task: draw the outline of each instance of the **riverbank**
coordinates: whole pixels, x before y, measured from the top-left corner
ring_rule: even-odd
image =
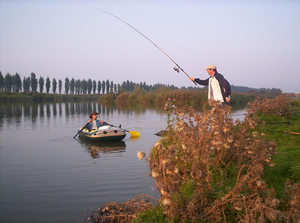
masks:
[[[99,101],[103,103],[111,102],[113,101],[117,103],[126,103],[130,104],[134,103],[147,104],[164,104],[167,99],[170,98],[177,101],[175,102],[179,105],[187,105],[195,107],[199,106],[203,106],[207,101],[207,89],[203,88],[195,89],[176,89],[162,88],[157,90],[153,92],[146,92],[144,89],[136,88],[132,93],[125,92],[120,94],[108,94],[102,95]],[[255,92],[238,93],[240,92],[232,92],[230,104],[235,105],[241,104],[246,105],[249,101],[253,101],[256,97],[264,97],[273,98],[279,95],[279,92],[267,91],[263,94],[253,91]]]
[[[207,89],[203,88],[195,89],[180,89],[162,88],[152,91],[147,92],[137,86],[132,93],[127,92],[112,94],[113,93],[105,94],[50,94],[34,92],[22,93],[0,93],[0,102],[65,102],[88,101],[98,101],[102,103],[135,104],[163,104],[169,97],[177,101],[178,105],[187,105],[195,107],[200,106],[202,107],[207,101]],[[273,98],[279,94],[279,92],[269,91],[262,93],[259,90],[246,93],[232,92],[231,97],[231,105],[244,105],[258,97],[264,97]]]
[[[237,222],[241,221],[256,222],[281,221],[298,222],[300,218],[300,128],[300,100],[293,100],[283,95],[272,99],[257,99],[250,103],[244,121],[239,121],[234,122],[230,116],[230,107],[216,107],[197,113],[190,107],[177,108],[176,101],[169,100],[165,108],[169,115],[167,133],[152,149],[150,155],[146,159],[149,163],[152,177],[156,180],[156,185],[161,197],[156,204],[149,205],[150,200],[144,200],[134,206],[138,207],[137,212],[128,214],[122,205],[115,204],[114,209],[121,212],[110,212],[92,213],[91,220],[107,218],[129,222],[135,218],[134,222]],[[118,210],[118,207],[122,207],[124,211]],[[140,207],[146,207],[146,210]]]

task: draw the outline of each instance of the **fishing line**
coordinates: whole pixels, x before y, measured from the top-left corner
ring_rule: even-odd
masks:
[[[190,78],[190,77],[176,62],[164,51],[150,39],[134,27],[122,19],[118,17],[111,13],[101,9],[97,9],[99,10],[105,13],[106,13],[111,16],[116,18],[117,19],[121,21],[133,29],[149,41],[156,47],[166,56],[178,67],[174,67],[174,69],[178,74],[180,70],[188,77]],[[197,85],[195,81],[193,81],[195,85]]]

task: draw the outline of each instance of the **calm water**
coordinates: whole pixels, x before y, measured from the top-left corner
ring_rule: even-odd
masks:
[[[163,108],[154,109],[141,106],[133,108],[106,106],[96,103],[81,103],[20,104],[0,104],[0,222],[84,222],[84,215],[89,216],[93,210],[111,201],[124,202],[135,197],[139,194],[148,194],[158,199],[158,194],[153,179],[148,176],[149,170],[148,164],[145,160],[139,161],[137,157],[137,151],[143,151],[148,155],[151,148],[160,138],[153,134],[165,128],[167,115],[163,112]],[[100,112],[99,118],[104,120],[111,124],[116,125],[122,124],[123,128],[140,132],[140,139],[131,139],[129,133],[123,141],[116,143],[92,143],[73,138],[79,127],[83,126],[88,117],[91,110]],[[243,115],[244,109],[234,112]]]

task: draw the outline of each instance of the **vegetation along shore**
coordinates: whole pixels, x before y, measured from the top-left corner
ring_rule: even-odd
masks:
[[[0,71],[0,102],[58,102],[81,101],[99,101],[103,103],[109,103],[113,102],[124,103],[139,103],[158,104],[162,103],[168,98],[175,98],[185,104],[192,105],[203,104],[207,99],[207,89],[194,86],[187,88],[179,88],[172,85],[168,85],[160,84],[150,85],[146,83],[135,83],[128,80],[121,83],[117,84],[109,80],[101,80],[84,79],[64,78],[65,81],[41,77],[37,78],[36,74],[32,72],[30,76],[21,78],[19,74],[12,75],[7,73],[4,77]],[[246,103],[252,100],[258,96],[275,97],[283,91],[275,88],[269,89],[262,88],[258,89],[231,85],[232,92],[231,99],[231,104]]]
[[[99,208],[99,212],[93,212],[88,220],[95,222],[300,222],[300,100],[290,98],[285,95],[281,95],[272,99],[266,98],[258,98],[249,104],[243,121],[239,120],[234,121],[231,116],[231,106],[222,107],[216,104],[213,108],[205,107],[203,112],[198,113],[190,106],[178,106],[174,100],[169,99],[165,105],[165,109],[168,113],[166,133],[155,145],[147,157],[142,151],[137,154],[140,159],[146,159],[150,167],[150,174],[155,180],[160,196],[159,201],[147,195],[140,195],[129,201],[122,203],[111,202]]]
[[[119,93],[95,94],[51,94],[35,92],[4,92],[0,93],[0,102],[62,102],[85,101],[98,101],[102,103],[124,103],[131,104],[135,103],[144,104],[163,104],[168,98],[172,98],[176,99],[178,104],[196,106],[203,106],[207,101],[207,89],[203,88],[191,89],[175,89],[168,87],[162,87],[153,91],[151,90],[147,92],[145,89],[142,89],[137,85],[132,92],[122,91]],[[273,98],[282,92],[279,90],[262,89],[258,90],[253,90],[246,92],[232,92],[231,99],[231,105],[240,104],[246,105],[248,101],[252,101],[258,97],[264,97]]]

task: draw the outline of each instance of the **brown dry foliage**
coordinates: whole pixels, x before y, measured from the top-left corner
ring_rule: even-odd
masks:
[[[250,103],[243,122],[238,120],[234,122],[231,116],[231,107],[217,104],[209,111],[205,107],[203,112],[197,114],[192,107],[177,108],[171,101],[167,102],[165,108],[169,111],[167,133],[161,140],[156,143],[147,160],[151,169],[151,175],[155,180],[160,196],[159,204],[170,222],[300,222],[300,184],[291,184],[289,180],[285,183],[285,193],[289,199],[285,203],[285,211],[279,210],[280,200],[275,197],[275,191],[268,188],[266,183],[262,180],[264,166],[273,166],[272,157],[276,152],[276,144],[265,139],[265,134],[260,135],[254,129],[258,122],[253,114],[257,112],[281,112],[285,110],[289,102],[288,97],[281,96],[274,99],[257,99]],[[153,207],[156,202],[151,196],[141,195],[135,199],[120,204],[111,202],[92,213],[90,219],[96,222],[129,222],[136,218],[138,212],[142,212]]]
[[[148,195],[142,194],[131,200],[123,203],[110,202],[106,204],[106,205],[99,208],[97,212],[92,212],[92,213],[89,219],[95,222],[107,223],[112,222],[121,223],[130,222],[136,217],[139,212],[142,212],[151,208],[158,203],[155,199]]]
[[[183,222],[188,220],[195,221],[222,222],[228,221],[245,222],[288,221],[292,220],[298,223],[299,217],[299,184],[294,184],[288,192],[291,198],[290,205],[285,212],[278,210],[279,200],[275,197],[275,193],[272,189],[268,189],[266,184],[262,179],[264,166],[268,165],[272,167],[274,164],[271,157],[275,154],[276,146],[274,142],[266,140],[264,134],[260,135],[252,129],[256,128],[257,122],[251,109],[247,111],[244,122],[238,120],[234,122],[230,115],[230,107],[217,104],[210,110],[205,110],[201,113],[197,113],[190,107],[177,108],[169,102],[165,106],[177,114],[168,121],[168,134],[154,146],[148,160],[151,170],[152,177],[156,180],[156,185],[160,193],[160,201],[165,213],[170,221]],[[253,109],[270,112],[281,110],[287,106],[288,99],[282,96],[273,100],[267,99],[262,100],[258,99],[248,106]],[[229,185],[227,175],[235,173],[230,179],[235,179],[235,184]]]
[[[271,113],[275,112],[279,114],[281,114],[285,111],[286,111],[288,106],[290,102],[290,97],[286,95],[283,94],[279,96],[274,98],[275,99],[266,98],[262,99],[258,97],[257,99],[250,103],[248,103],[248,104],[250,108],[248,111],[248,112],[253,114],[254,113],[261,112],[266,113],[270,112]]]

